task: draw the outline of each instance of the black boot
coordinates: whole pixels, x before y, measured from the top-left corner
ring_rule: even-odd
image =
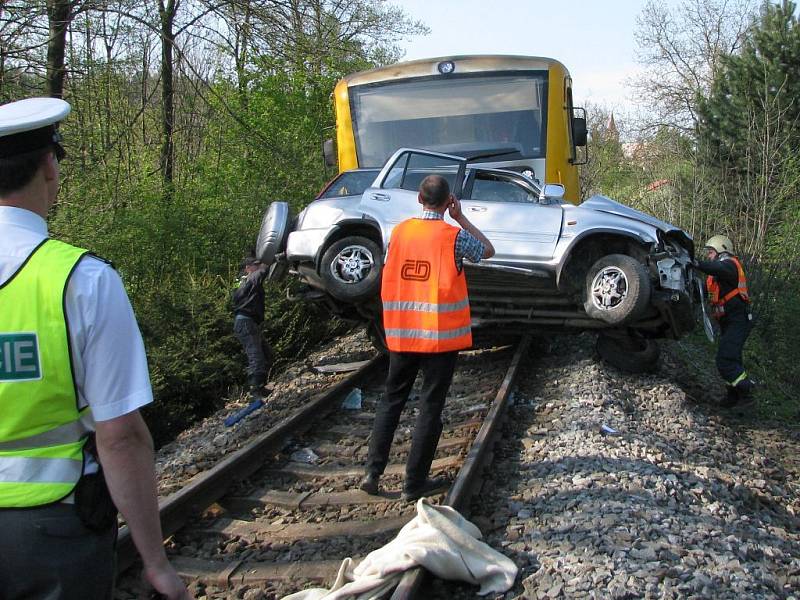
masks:
[[[739,401],[739,395],[736,389],[731,385],[726,386],[727,390],[726,396],[720,403],[721,408],[729,409],[735,407]]]
[[[737,408],[748,407],[752,406],[754,402],[753,393],[755,383],[752,379],[747,378],[737,384],[734,388],[738,397]]]
[[[404,486],[401,498],[405,501],[415,501],[422,497],[446,491],[450,483],[448,479],[444,477],[427,478],[423,483],[412,487]]]
[[[379,485],[380,475],[372,473],[368,473],[362,480],[359,486],[360,489],[371,495],[378,495],[379,489]]]

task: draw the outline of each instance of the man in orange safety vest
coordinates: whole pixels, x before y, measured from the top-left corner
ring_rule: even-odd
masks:
[[[428,175],[420,185],[418,200],[423,207],[422,217],[405,220],[393,229],[382,277],[383,321],[390,360],[385,392],[377,408],[370,442],[365,476],[359,488],[371,494],[378,494],[380,477],[386,467],[395,430],[419,370],[424,374],[419,411],[408,456],[402,497],[409,502],[444,486],[445,480],[427,478],[442,429],[441,414],[454,371],[458,351],[471,346],[470,311],[462,260],[476,262],[494,255],[493,245],[462,213],[460,203],[450,192],[447,180],[438,175]],[[461,227],[450,225],[443,220],[446,211]]]

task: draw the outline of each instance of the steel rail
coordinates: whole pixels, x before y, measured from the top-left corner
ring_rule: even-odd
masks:
[[[443,503],[454,508],[463,514],[468,506],[469,501],[477,486],[481,481],[481,473],[492,453],[495,437],[506,411],[510,394],[524,356],[530,343],[530,334],[525,334],[520,341],[508,370],[489,410],[481,428],[471,446],[464,463],[458,474]],[[406,572],[389,600],[413,600],[419,596],[428,574],[426,570],[419,566]]]
[[[268,452],[280,450],[286,439],[310,426],[330,409],[350,389],[366,378],[386,360],[386,355],[378,355],[352,374],[321,394],[293,414],[279,422],[273,427],[192,480],[188,485],[159,502],[159,510],[163,534],[165,538],[179,530],[190,517],[224,496],[233,483],[252,474],[263,465]],[[135,562],[137,554],[128,527],[123,527],[120,531],[117,543],[117,573],[123,572]]]

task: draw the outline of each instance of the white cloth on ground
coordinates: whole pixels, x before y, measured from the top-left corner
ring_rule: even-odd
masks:
[[[397,585],[407,569],[420,566],[442,579],[464,581],[480,586],[479,595],[506,592],[514,583],[518,569],[512,561],[480,540],[482,536],[480,530],[451,507],[430,505],[421,498],[416,504],[417,516],[403,527],[392,541],[369,554],[356,567],[350,558],[344,559],[333,587],[329,590],[318,588],[304,590],[285,597],[281,600],[371,600],[380,598]]]

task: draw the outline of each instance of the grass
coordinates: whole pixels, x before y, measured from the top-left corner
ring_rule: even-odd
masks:
[[[800,417],[800,392],[791,382],[791,374],[785,372],[784,361],[774,360],[764,342],[755,332],[745,344],[744,355],[744,365],[750,376],[759,384],[753,393],[757,403],[757,409],[754,417],[760,420],[778,421],[790,426],[796,426]],[[705,398],[717,398],[723,396],[725,383],[716,371],[715,360],[717,342],[713,343],[709,342],[703,333],[698,331],[676,342],[669,342],[669,348],[684,372],[677,375],[682,379],[686,378],[692,381],[694,389],[702,389],[706,391]]]

